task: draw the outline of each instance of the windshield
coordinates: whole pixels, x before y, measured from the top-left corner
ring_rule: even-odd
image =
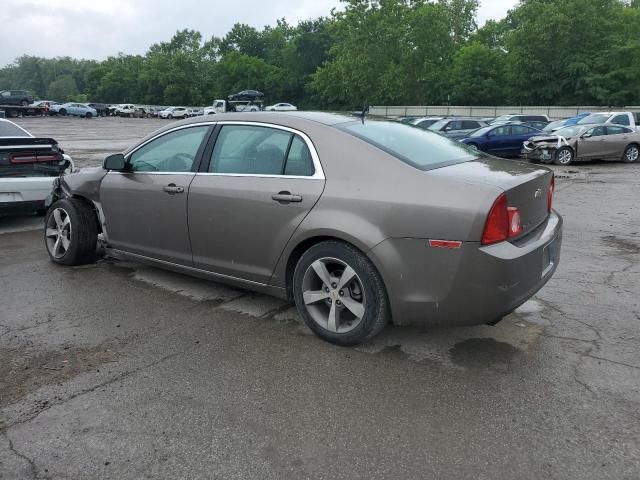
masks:
[[[492,123],[501,122],[505,122],[511,120],[512,117],[514,117],[514,115],[506,114],[508,115],[502,115],[494,119]]]
[[[589,127],[575,125],[577,126],[570,126],[562,128],[554,132],[554,134],[567,138],[573,137],[579,135]]]
[[[364,124],[360,122],[351,122],[336,126],[342,130],[359,138],[372,145],[421,170],[427,170],[453,164],[472,160],[477,157],[463,145],[440,135],[415,127],[396,122],[386,121],[367,120]]]
[[[450,120],[446,119],[442,119],[434,123],[430,126],[428,128],[429,130],[438,131],[442,129],[448,122]]]
[[[496,127],[494,126],[489,126],[487,127],[483,127],[476,130],[472,132],[467,136],[471,137],[481,137],[485,135],[494,128]]]
[[[543,130],[543,131],[548,132],[550,132],[563,126],[565,121],[566,120],[560,120],[558,121],[552,122],[545,126]]]
[[[604,123],[609,119],[611,115],[609,114],[597,114],[599,113],[588,115],[576,123],[581,124],[593,124]]]
[[[8,121],[0,121],[0,137],[30,137],[31,135],[21,128],[14,124]]]

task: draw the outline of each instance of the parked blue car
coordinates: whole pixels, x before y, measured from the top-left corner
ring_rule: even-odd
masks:
[[[74,115],[89,118],[97,116],[97,112],[95,109],[83,104],[68,102],[70,103],[58,104],[51,107],[49,113],[52,114],[58,114],[63,116],[68,115]]]
[[[459,141],[483,152],[496,156],[505,157],[515,157],[519,156],[522,148],[523,142],[534,136],[543,134],[540,130],[521,124],[503,124],[501,125],[493,125],[481,128],[473,132],[467,137]]]

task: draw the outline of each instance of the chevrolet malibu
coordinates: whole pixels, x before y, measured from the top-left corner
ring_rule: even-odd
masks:
[[[554,177],[548,168],[490,157],[437,134],[401,123],[310,112],[273,113],[225,114],[176,122],[150,135],[122,153],[106,157],[104,165],[56,180],[49,202],[44,239],[51,261],[66,266],[93,261],[99,234],[108,254],[293,300],[306,324],[323,339],[341,345],[353,345],[374,336],[387,324],[473,325],[495,323],[527,300],[549,280],[558,265],[561,241],[562,219],[552,208]]]

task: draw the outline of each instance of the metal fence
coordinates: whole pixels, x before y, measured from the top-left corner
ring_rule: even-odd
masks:
[[[625,107],[587,106],[476,106],[372,106],[369,113],[373,115],[379,115],[392,117],[403,116],[460,116],[483,117],[496,117],[505,114],[519,114],[546,115],[551,119],[557,119],[571,117],[583,112],[587,112],[631,110],[640,111],[640,107],[629,106]]]

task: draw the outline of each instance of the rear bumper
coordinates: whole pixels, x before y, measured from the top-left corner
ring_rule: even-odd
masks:
[[[515,243],[505,242],[482,247],[478,242],[467,242],[459,249],[446,249],[430,247],[426,239],[389,239],[375,247],[368,253],[383,276],[390,300],[394,324],[404,325],[411,324],[456,326],[492,323],[510,313],[541,289],[552,276],[558,266],[562,236],[562,218],[553,211],[548,220],[525,239]]]
[[[46,177],[30,177],[8,178],[0,178],[0,206],[7,204],[25,202],[43,202],[49,193],[52,191],[53,183],[57,176],[50,176]]]

